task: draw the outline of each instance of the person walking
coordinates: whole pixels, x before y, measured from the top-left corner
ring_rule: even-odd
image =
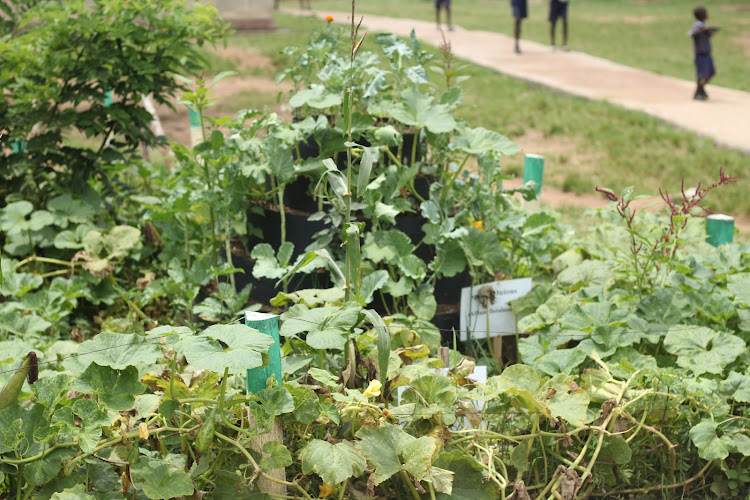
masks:
[[[550,31],[551,45],[554,50],[555,46],[555,36],[556,26],[558,19],[562,20],[563,33],[562,36],[562,51],[568,51],[568,23],[567,18],[568,4],[568,0],[550,0],[550,6],[548,19],[550,23]]]
[[[435,0],[435,12],[437,29],[441,30],[440,13],[441,8],[444,8],[446,12],[446,18],[448,29],[449,31],[453,31],[453,28],[451,20],[451,0]]]
[[[522,20],[528,17],[528,9],[527,0],[511,0],[511,5],[514,21],[515,53],[521,54],[519,42],[521,31],[521,24]]]
[[[687,34],[693,38],[694,58],[694,63],[696,67],[696,73],[697,87],[694,96],[694,100],[707,100],[708,96],[705,90],[705,86],[716,73],[711,51],[710,37],[720,28],[710,27],[705,23],[708,18],[707,9],[701,6],[694,9],[693,13],[696,20]]]

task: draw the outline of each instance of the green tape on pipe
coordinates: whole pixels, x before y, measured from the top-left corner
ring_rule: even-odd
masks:
[[[733,217],[721,214],[716,214],[706,217],[706,226],[707,242],[716,247],[725,244],[730,244],[733,242],[734,230],[734,219]]]
[[[279,328],[278,316],[270,314],[251,312],[246,312],[245,324],[265,334],[269,335],[273,338],[274,343],[269,350],[270,362],[268,366],[261,368],[252,369],[247,371],[247,375],[246,384],[248,393],[254,393],[266,389],[269,378],[273,376],[278,386],[281,386],[282,380]]]
[[[536,184],[536,192],[538,198],[541,194],[544,166],[544,157],[540,155],[530,154],[526,154],[524,162],[523,180],[524,184],[530,181],[534,181]]]

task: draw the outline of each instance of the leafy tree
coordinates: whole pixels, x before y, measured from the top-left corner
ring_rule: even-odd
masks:
[[[100,176],[105,185],[109,184],[103,166],[127,160],[137,153],[139,144],[154,145],[159,140],[148,127],[153,117],[141,106],[142,95],[150,95],[156,103],[167,104],[185,85],[174,78],[173,74],[193,74],[200,70],[203,62],[196,48],[207,42],[214,42],[226,33],[227,28],[220,20],[215,7],[179,0],[150,1],[146,0],[48,0],[34,4],[28,0],[2,0],[2,10],[5,14],[0,41],[0,170],[0,196],[12,193],[40,204],[58,189],[81,188],[91,176]],[[85,141],[69,140],[78,134],[85,136]]]

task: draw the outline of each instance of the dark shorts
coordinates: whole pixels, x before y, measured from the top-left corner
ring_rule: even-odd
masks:
[[[437,9],[441,9],[439,8],[443,7],[447,9],[450,9],[451,5],[451,1],[449,0],[435,0],[435,8]]]
[[[549,14],[548,18],[550,22],[555,22],[559,18],[567,21],[568,2],[562,2],[558,0],[551,0],[550,5]]]
[[[699,79],[708,79],[714,76],[716,73],[713,60],[711,55],[696,55],[694,61],[696,68],[696,77]]]
[[[528,18],[528,13],[527,0],[511,0],[511,5],[514,18]]]

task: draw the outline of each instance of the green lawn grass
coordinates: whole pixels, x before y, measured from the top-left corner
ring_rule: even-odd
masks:
[[[595,185],[606,186],[618,191],[633,184],[638,194],[657,195],[660,187],[678,194],[683,178],[687,188],[700,182],[704,187],[717,178],[720,166],[731,175],[738,175],[746,170],[749,158],[747,154],[717,146],[714,142],[674,127],[644,113],[627,110],[602,102],[592,101],[552,91],[547,88],[509,78],[488,69],[466,63],[465,74],[471,77],[461,85],[465,91],[464,103],[456,113],[471,125],[496,130],[516,140],[525,151],[546,155],[545,184],[578,193],[593,193]],[[324,24],[312,18],[277,14],[278,31],[270,33],[236,35],[229,40],[231,46],[250,48],[271,58],[277,68],[283,68],[292,61],[280,52],[285,46],[305,44],[311,31]],[[707,205],[733,215],[750,215],[750,199],[745,194],[748,179],[742,177],[739,182],[710,197]],[[522,169],[522,154],[504,160],[506,172],[518,174]]]
[[[671,76],[690,80],[694,78],[691,40],[686,33],[694,21],[692,10],[701,1],[673,0],[571,0],[569,8],[570,48],[628,65]],[[718,73],[713,84],[750,91],[750,3],[745,0],[716,0],[706,3],[709,13],[708,23],[723,28],[713,39],[714,55]],[[466,29],[492,31],[512,35],[513,26],[509,0],[455,0],[453,4],[453,23]],[[434,21],[434,0],[379,0],[357,2],[357,11],[361,14],[372,14]],[[549,45],[548,0],[529,0],[529,17],[522,24],[522,37]],[[351,3],[347,0],[321,0],[314,3],[316,11],[351,11]],[[558,45],[562,28],[558,26]]]

